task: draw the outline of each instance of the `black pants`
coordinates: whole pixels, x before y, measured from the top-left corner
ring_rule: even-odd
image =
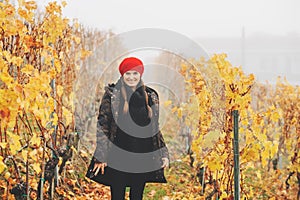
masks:
[[[111,200],[124,200],[125,198],[125,193],[126,187],[124,184],[120,183],[116,183],[110,187],[111,191]],[[129,194],[130,200],[142,200],[143,196],[143,192],[145,187],[145,183],[143,182],[139,183],[136,183],[130,187],[130,192]]]

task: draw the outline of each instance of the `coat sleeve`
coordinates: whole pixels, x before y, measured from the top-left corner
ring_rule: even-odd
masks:
[[[108,90],[106,90],[101,101],[99,112],[97,120],[97,130],[96,134],[97,144],[94,154],[94,158],[96,162],[107,162],[108,147],[110,140],[109,142],[110,136],[110,130],[112,119],[111,98],[111,97]]]
[[[160,149],[162,159],[163,158],[168,158],[169,160],[169,153],[166,145],[164,141],[163,135],[162,134],[160,130],[157,135],[158,144],[158,148]]]

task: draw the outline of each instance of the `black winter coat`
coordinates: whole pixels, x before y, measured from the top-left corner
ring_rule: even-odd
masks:
[[[129,186],[138,182],[159,182],[163,183],[167,182],[164,175],[164,170],[161,166],[163,157],[169,158],[169,154],[159,127],[158,118],[159,120],[159,100],[157,92],[153,89],[149,87],[139,87],[133,92],[126,85],[127,98],[129,101],[129,114],[123,115],[124,100],[121,94],[120,87],[120,79],[116,85],[112,84],[105,88],[105,92],[102,99],[100,106],[97,125],[97,146],[87,172],[86,176],[99,183],[107,185],[111,185],[118,181]],[[95,162],[105,162],[109,165],[104,169],[104,175],[99,173],[95,177],[92,171],[94,167]],[[148,110],[146,104],[144,90],[148,97],[148,103],[151,108],[153,114],[151,120],[148,116]]]

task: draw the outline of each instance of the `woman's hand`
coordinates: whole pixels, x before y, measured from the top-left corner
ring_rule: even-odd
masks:
[[[103,173],[104,175],[104,169],[107,165],[107,163],[103,163],[99,162],[101,163],[95,163],[94,166],[93,171],[95,176],[97,176],[97,175],[99,172],[100,170],[102,175]]]
[[[163,158],[162,159],[162,163],[163,161],[162,168],[166,168],[169,167],[169,159],[165,157]]]

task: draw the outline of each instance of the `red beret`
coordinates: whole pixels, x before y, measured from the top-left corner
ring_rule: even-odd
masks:
[[[130,70],[134,70],[140,73],[141,77],[144,71],[144,67],[142,61],[137,58],[133,57],[127,57],[129,58],[125,58],[120,64],[119,67],[119,71],[122,76],[123,76],[124,73]]]

